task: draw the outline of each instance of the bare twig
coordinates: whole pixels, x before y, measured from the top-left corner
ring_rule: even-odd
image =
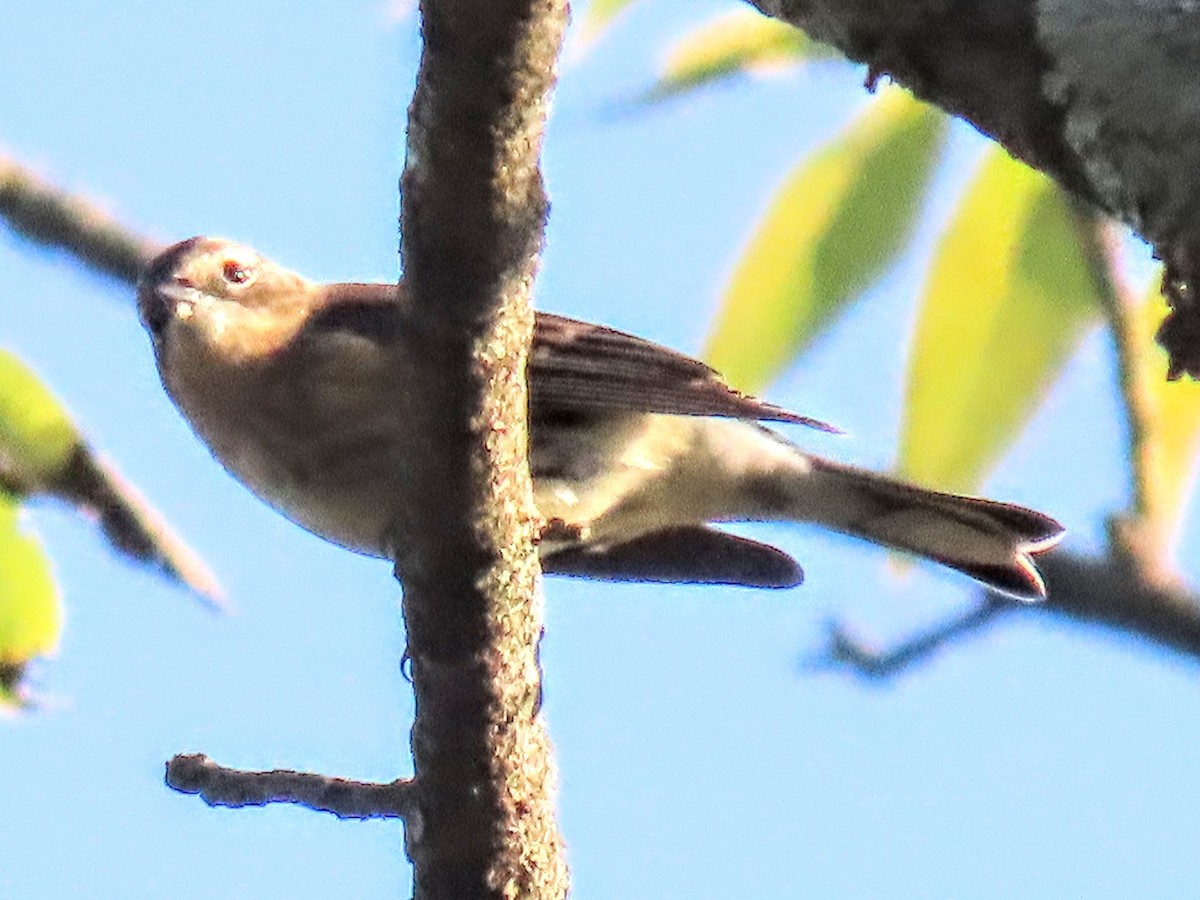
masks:
[[[135,561],[149,566],[171,579],[191,589],[198,597],[215,610],[228,611],[225,595],[215,575],[199,555],[171,529],[166,520],[112,465],[97,457],[86,444],[81,444],[72,456],[70,463],[51,487],[52,492],[96,519],[109,543],[119,553]]]
[[[208,805],[231,807],[262,806],[272,803],[294,803],[316,811],[329,812],[342,819],[403,818],[411,813],[414,791],[412,782],[404,778],[387,784],[362,782],[290,770],[252,771],[223,767],[202,754],[181,754],[169,761],[166,767],[166,784],[181,793],[198,794]]]
[[[844,667],[869,680],[884,681],[894,678],[916,665],[926,662],[935,654],[966,636],[976,633],[995,620],[1001,612],[1018,608],[1011,599],[987,597],[979,605],[961,615],[944,621],[921,633],[885,649],[872,646],[836,621],[830,624],[826,647],[803,667],[808,670],[831,670]]]
[[[830,669],[842,666],[870,679],[887,679],[928,660],[938,652],[996,620],[998,615],[1054,615],[1124,634],[1129,634],[1196,661],[1200,661],[1200,596],[1179,582],[1163,579],[1161,568],[1143,569],[1144,554],[1133,547],[1137,534],[1128,532],[1128,521],[1115,518],[1110,524],[1110,552],[1103,558],[1087,558],[1059,550],[1043,556],[1040,565],[1050,590],[1046,602],[1035,604],[1018,603],[995,593],[986,594],[978,607],[883,651],[864,644],[839,623],[832,625],[828,644],[808,668]]]
[[[1141,364],[1145,354],[1152,352],[1144,329],[1139,322],[1139,296],[1126,277],[1120,261],[1120,237],[1114,225],[1096,221],[1093,216],[1094,226],[1098,231],[1099,241],[1085,241],[1084,246],[1093,245],[1099,252],[1099,264],[1104,267],[1103,277],[1098,279],[1103,315],[1112,334],[1118,387],[1128,430],[1130,485],[1130,516],[1155,524],[1161,520],[1161,512],[1154,508],[1155,498],[1152,483],[1158,469],[1154,427],[1155,407],[1147,379],[1148,366]]]
[[[146,264],[164,247],[161,243],[131,231],[90,201],[63,191],[10,158],[0,155],[0,214],[14,231],[36,243],[65,250],[93,269],[129,284],[135,284]]]

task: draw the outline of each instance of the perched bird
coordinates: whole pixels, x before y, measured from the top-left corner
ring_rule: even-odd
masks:
[[[793,423],[835,429],[730,388],[709,366],[681,354],[604,326],[538,313],[529,365],[530,459],[537,508],[554,525],[540,547],[545,571],[615,579],[725,583],[770,587],[793,586],[804,577],[794,559],[774,547],[725,533],[709,523],[736,521],[808,521],[947,565],[1013,597],[1038,600],[1046,591],[1031,556],[1056,545],[1064,531],[1056,521],[1029,508],[929,490],[806,453],[759,422]],[[405,324],[404,287],[393,284],[317,284],[275,264],[244,245],[213,237],[198,237],[173,245],[154,260],[138,288],[139,313],[152,338],[161,380],[174,402],[220,463],[261,498],[305,529],[356,552],[388,557],[386,533],[397,457],[392,437],[406,427],[397,405],[386,402],[407,388],[387,361],[397,344],[385,339]]]

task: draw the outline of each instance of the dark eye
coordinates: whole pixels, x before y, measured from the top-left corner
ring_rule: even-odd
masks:
[[[222,273],[225,280],[234,283],[240,284],[249,280],[251,276],[251,272],[248,267],[234,260],[228,260],[223,263]]]

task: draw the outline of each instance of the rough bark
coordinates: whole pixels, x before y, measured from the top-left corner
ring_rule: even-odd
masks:
[[[542,130],[567,14],[565,0],[426,0],[421,7],[424,44],[416,91],[409,112],[407,156],[402,183],[402,259],[411,311],[401,357],[411,391],[404,401],[412,424],[405,452],[403,490],[395,505],[395,561],[401,582],[418,714],[411,734],[417,796],[406,824],[418,898],[564,896],[567,870],[552,807],[554,774],[542,717],[537,649],[542,625],[535,540],[540,526],[534,506],[527,460],[525,363],[533,324],[530,296],[548,208],[539,167]]]

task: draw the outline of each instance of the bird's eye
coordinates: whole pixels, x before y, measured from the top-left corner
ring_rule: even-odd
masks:
[[[239,284],[244,283],[250,279],[252,274],[249,267],[235,260],[228,260],[223,263],[222,274],[225,280],[232,283]]]

